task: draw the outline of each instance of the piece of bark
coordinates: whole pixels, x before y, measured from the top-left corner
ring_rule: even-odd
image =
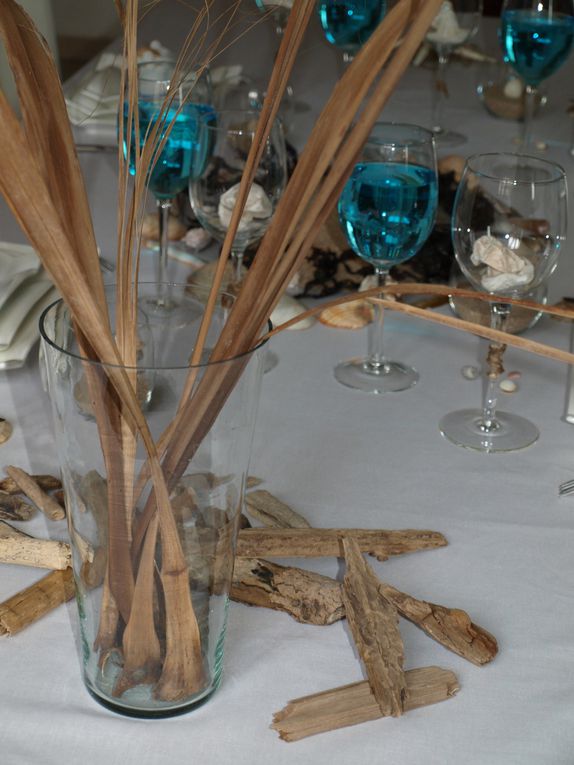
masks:
[[[43,491],[50,491],[57,490],[62,488],[62,484],[59,478],[48,474],[39,474],[33,475],[31,477]],[[0,490],[9,494],[15,494],[22,493],[22,490],[18,483],[11,477],[8,477],[0,480]]]
[[[251,475],[247,477],[246,483],[246,487],[247,489],[251,489],[257,486],[258,486],[264,482],[264,479],[258,478],[260,477],[252,476]]]
[[[75,590],[72,570],[69,568],[62,571],[52,571],[37,582],[0,604],[0,635],[14,635],[74,596]]]
[[[286,567],[265,560],[248,558],[236,558],[230,595],[232,600],[250,605],[269,608],[286,612],[299,622],[317,625],[328,625],[345,617],[341,594],[341,584],[331,578],[295,567]]]
[[[35,511],[34,507],[17,496],[14,496],[0,491],[0,519],[11,521],[27,521],[34,515]]]
[[[23,492],[50,520],[54,521],[63,520],[65,516],[64,508],[45,492],[31,476],[19,468],[12,466],[6,467],[6,473],[16,482]]]
[[[55,570],[62,570],[71,565],[71,557],[69,545],[61,541],[38,539],[26,536],[19,537],[0,538],[0,563],[4,563],[30,566]]]
[[[292,700],[281,710],[274,715],[271,727],[278,732],[281,739],[288,742],[296,741],[309,736],[381,718],[383,716],[367,682],[363,681]],[[406,672],[407,690],[404,707],[405,712],[449,699],[459,691],[460,687],[455,674],[449,670],[431,666],[413,669]]]
[[[400,716],[403,712],[406,693],[406,681],[403,668],[404,660],[404,645],[399,631],[397,610],[380,591],[378,579],[366,562],[357,542],[351,538],[343,538],[343,544],[346,567],[343,590],[343,602],[349,626],[368,678],[369,684],[384,716]]]
[[[390,556],[446,546],[448,542],[440,532],[424,530],[319,529],[315,528],[303,529],[252,528],[239,531],[236,555],[243,557],[343,557],[342,537],[352,537],[356,539],[362,552],[372,555],[383,562]]]
[[[0,444],[2,444],[9,440],[13,432],[13,427],[11,423],[5,419],[0,417]]]
[[[287,505],[275,497],[269,492],[265,490],[256,490],[245,495],[245,503],[247,514],[267,527],[282,528],[309,528],[310,525],[307,520]]]
[[[417,599],[396,589],[385,583],[379,583],[379,590],[395,607],[402,616],[415,624],[431,637],[453,652],[479,666],[486,664],[496,656],[498,649],[496,638],[490,633],[472,622],[469,616],[464,610],[447,608],[443,606]]]

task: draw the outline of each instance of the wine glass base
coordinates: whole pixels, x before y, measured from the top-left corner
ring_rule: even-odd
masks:
[[[334,376],[340,383],[348,387],[368,393],[377,394],[402,391],[411,388],[419,380],[419,374],[415,369],[396,362],[386,362],[379,367],[374,367],[365,359],[358,358],[342,362],[335,367]]]
[[[489,432],[485,432],[481,427],[482,419],[482,411],[478,409],[465,409],[449,413],[440,420],[439,427],[442,435],[454,444],[465,448],[488,453],[516,451],[527,447],[534,443],[539,437],[539,430],[535,425],[525,418],[506,412],[496,412],[496,419],[497,427]]]
[[[464,134],[446,129],[442,128],[433,128],[432,131],[437,149],[453,148],[465,144],[468,139]]]

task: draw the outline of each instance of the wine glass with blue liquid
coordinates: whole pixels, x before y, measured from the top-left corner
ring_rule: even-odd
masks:
[[[502,9],[499,30],[499,38],[505,59],[526,83],[522,146],[523,150],[531,150],[532,123],[538,95],[537,90],[539,85],[561,67],[567,59],[573,47],[574,35],[574,0],[505,0]]]
[[[351,246],[360,257],[373,265],[379,286],[383,286],[390,268],[413,257],[428,238],[434,224],[438,198],[436,156],[432,132],[417,126],[405,124],[378,123],[374,127],[355,167],[341,194],[338,205],[339,218]],[[375,394],[408,389],[416,383],[419,376],[413,368],[397,362],[387,360],[383,352],[383,308],[374,303],[374,321],[369,326],[367,357],[350,359],[337,365],[334,372],[336,379],[348,387]]]
[[[317,4],[317,13],[326,39],[330,44],[343,51],[343,58],[346,64],[352,60],[355,54],[366,41],[382,20],[387,10],[387,0],[320,0]]]
[[[136,175],[138,168],[136,154],[140,155],[147,141],[151,139],[150,131],[157,125],[156,147],[147,171],[146,185],[153,194],[157,204],[159,219],[159,253],[156,272],[158,291],[156,306],[159,312],[171,311],[175,307],[169,293],[167,273],[168,243],[168,221],[169,213],[176,195],[187,188],[190,177],[199,172],[198,130],[199,120],[213,112],[211,88],[208,70],[200,68],[178,72],[174,61],[168,60],[144,61],[138,65],[138,113],[139,147],[136,140],[136,127],[132,124],[129,153],[129,173]],[[128,102],[127,95],[124,104],[124,134],[123,141],[124,155],[128,157]]]

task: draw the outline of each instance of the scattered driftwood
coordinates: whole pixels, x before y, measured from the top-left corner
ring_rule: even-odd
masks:
[[[317,625],[327,625],[344,618],[344,609],[341,594],[341,584],[331,578],[295,567],[286,567],[265,560],[237,557],[235,563],[231,592],[231,599],[241,603],[284,611],[300,622]]]
[[[314,529],[270,529],[254,528],[240,530],[236,554],[242,557],[323,557],[328,556],[343,557],[342,537],[352,537],[356,539],[362,552],[372,555],[383,562],[390,556],[446,546],[448,542],[440,532],[422,530]]]
[[[36,539],[32,537],[22,535],[5,538],[0,538],[0,563],[6,563],[45,568],[53,570],[63,570],[71,565],[71,557],[69,545],[63,542],[52,540]]]
[[[75,591],[72,571],[69,567],[63,571],[53,571],[34,584],[18,593],[0,604],[0,635],[4,634],[10,636],[17,633],[74,596]]]
[[[265,490],[257,490],[247,494],[245,498],[245,504],[246,512],[255,520],[260,522],[267,527],[284,528],[310,528],[309,522],[294,510]]]
[[[366,671],[370,687],[383,716],[399,716],[403,714],[406,692],[406,681],[403,668],[404,658],[404,648],[398,625],[398,615],[396,609],[381,592],[377,578],[364,559],[358,544],[354,539],[347,537],[343,539],[346,567],[343,591],[343,601],[348,621],[354,641]]]
[[[59,478],[46,474],[39,474],[30,476],[38,485],[45,492],[58,490],[62,488],[62,484]],[[10,494],[16,494],[23,493],[23,491],[19,484],[10,476],[0,480],[0,491]]]
[[[25,495],[52,521],[64,520],[65,516],[65,512],[63,507],[41,488],[34,478],[19,468],[12,466],[6,467],[6,472],[20,488]]]
[[[281,739],[288,742],[296,741],[309,736],[377,719],[383,716],[367,682],[363,681],[290,701],[285,708],[275,714],[271,727],[278,732]],[[404,706],[404,712],[449,699],[457,693],[460,688],[455,674],[449,670],[436,667],[424,667],[410,670],[405,673],[407,686],[407,691]]]
[[[402,616],[415,624],[431,637],[450,650],[475,664],[480,666],[489,662],[496,656],[498,649],[496,638],[481,627],[473,623],[467,613],[460,609],[453,609],[420,600],[399,591],[387,584],[379,583],[379,590],[394,606]]]
[[[28,521],[35,513],[35,508],[31,505],[20,498],[0,491],[0,519],[11,521]]]

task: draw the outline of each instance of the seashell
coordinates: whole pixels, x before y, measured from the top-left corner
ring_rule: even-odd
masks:
[[[209,233],[200,227],[188,229],[182,241],[189,247],[199,252],[207,247],[211,243],[212,239]]]
[[[499,389],[506,393],[515,393],[518,389],[518,385],[513,380],[507,379],[503,379],[499,384]]]
[[[461,372],[462,376],[466,379],[472,380],[478,378],[480,371],[476,366],[471,365],[467,365],[462,367]]]
[[[9,439],[13,432],[13,428],[10,422],[3,418],[0,418],[0,444],[5,443]]]
[[[294,298],[288,295],[283,295],[271,316],[271,321],[274,326],[278,326],[287,321],[304,312],[305,308],[301,303]],[[299,330],[306,329],[312,326],[315,322],[314,317],[305,317],[304,319],[288,328],[288,329]]]
[[[320,322],[326,325],[334,328],[349,329],[359,329],[364,327],[370,323],[373,319],[374,311],[373,305],[367,300],[357,300],[355,301],[334,306],[324,309],[318,317]]]
[[[509,380],[518,380],[521,376],[521,372],[517,370],[513,370],[508,373],[507,376]]]

